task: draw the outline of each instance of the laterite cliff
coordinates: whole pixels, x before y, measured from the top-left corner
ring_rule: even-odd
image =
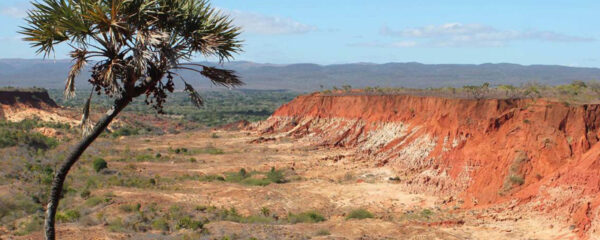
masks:
[[[414,191],[452,196],[449,201],[459,202],[463,208],[509,207],[510,211],[525,211],[534,210],[574,226],[574,230],[583,238],[600,234],[599,204],[600,200],[600,147],[600,104],[573,105],[541,99],[496,99],[480,100],[400,95],[364,95],[330,96],[316,93],[299,97],[280,108],[267,120],[255,126],[261,133],[291,136],[309,141],[318,146],[356,149],[356,159],[371,162],[375,165],[394,168],[406,186]]]

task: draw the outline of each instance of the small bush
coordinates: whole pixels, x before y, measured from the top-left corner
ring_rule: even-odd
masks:
[[[64,212],[60,212],[56,215],[56,219],[61,222],[74,222],[78,220],[81,216],[79,212],[79,211],[71,209]]]
[[[309,211],[301,213],[297,214],[292,214],[291,212],[288,216],[288,221],[293,224],[298,223],[314,223],[321,222],[326,220],[325,217],[316,211]]]
[[[421,211],[421,216],[428,218],[433,215],[433,211],[432,211],[429,209],[425,209]]]
[[[223,176],[215,175],[204,175],[199,178],[200,181],[207,182],[221,181],[225,181],[225,178]]]
[[[199,229],[203,227],[203,223],[201,221],[197,221],[192,219],[188,216],[187,216],[178,220],[177,225],[177,229],[190,229],[195,230]]]
[[[136,128],[126,127],[122,127],[112,132],[111,135],[114,138],[122,136],[127,136],[138,135],[140,131]]]
[[[155,219],[152,223],[152,228],[156,230],[164,231],[168,231],[169,229],[169,225],[166,219],[164,218],[157,218],[159,219]]]
[[[91,193],[88,189],[85,189],[81,191],[80,196],[81,198],[85,199],[90,198],[88,197],[92,194]]]
[[[123,232],[125,231],[125,227],[121,218],[117,218],[108,223],[108,227],[109,231],[114,232]]]
[[[267,179],[271,181],[272,182],[280,184],[281,183],[286,183],[287,181],[285,178],[283,173],[282,170],[275,170],[275,168],[273,166],[270,171],[267,174]]]
[[[363,219],[372,218],[374,217],[372,213],[371,213],[365,209],[357,209],[352,211],[351,211],[347,217],[345,218],[348,219]]]
[[[269,216],[271,212],[269,208],[265,207],[262,207],[261,210],[260,209],[262,215],[265,216]]]
[[[511,183],[519,185],[523,185],[524,184],[524,180],[523,177],[515,175],[511,175],[510,178]]]
[[[139,203],[135,204],[128,204],[120,205],[119,208],[121,211],[126,212],[135,212],[140,211],[141,207],[141,204]]]
[[[256,223],[262,224],[273,223],[275,220],[272,218],[267,216],[263,216],[251,215],[253,216],[249,216],[242,219],[241,220],[242,223],[251,223],[249,224]]]
[[[106,169],[108,166],[107,167],[107,163],[104,159],[100,158],[95,158],[93,162],[93,168],[96,172],[100,172],[102,169]]]

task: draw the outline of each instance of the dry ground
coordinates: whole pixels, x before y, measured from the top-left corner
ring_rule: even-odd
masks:
[[[64,223],[59,226],[59,236],[63,239],[181,239],[187,237],[205,239],[328,239],[570,239],[575,238],[568,229],[541,217],[500,213],[493,213],[484,209],[472,210],[463,210],[456,206],[449,206],[441,204],[445,196],[430,196],[423,194],[409,193],[399,182],[389,179],[396,176],[392,170],[385,167],[375,167],[372,163],[354,160],[349,151],[338,149],[316,148],[292,139],[283,139],[258,143],[249,143],[257,137],[253,133],[234,131],[200,131],[172,135],[145,137],[126,137],[109,141],[115,153],[108,157],[109,168],[122,172],[133,171],[141,176],[171,178],[187,175],[218,175],[227,172],[236,172],[243,168],[249,171],[269,171],[272,167],[285,170],[292,182],[280,184],[270,184],[266,186],[251,186],[220,181],[207,182],[194,179],[178,181],[164,189],[152,189],[121,187],[111,187],[97,190],[92,194],[99,195],[109,192],[114,195],[112,205],[132,204],[168,206],[175,204],[185,206],[214,206],[218,208],[236,208],[241,215],[259,215],[262,208],[268,208],[274,216],[282,218],[288,214],[313,210],[322,214],[327,220],[319,223],[239,223],[227,221],[212,221],[204,226],[205,230],[195,235],[189,230],[181,230],[172,234],[165,235],[158,231],[136,232],[115,232],[102,225],[84,226],[80,223]],[[224,150],[223,154],[192,153],[180,159],[174,158],[170,161],[118,161],[120,152],[159,152],[165,155],[177,148],[197,149],[210,146]],[[373,213],[374,218],[359,220],[355,219],[347,220],[346,215],[353,210],[363,208]],[[104,214],[120,215],[108,205]],[[40,232],[19,238],[41,238]],[[195,162],[184,160],[193,157]]]

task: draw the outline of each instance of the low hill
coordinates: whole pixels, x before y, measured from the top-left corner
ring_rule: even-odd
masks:
[[[600,80],[600,68],[582,68],[551,65],[523,65],[502,63],[498,64],[432,64],[410,63],[390,63],[382,64],[360,63],[330,65],[302,64],[276,65],[239,61],[226,63],[224,67],[235,70],[247,84],[243,88],[254,89],[284,89],[298,91],[312,91],[335,86],[349,85],[360,88],[368,86],[393,87],[411,87],[416,88],[472,85],[488,82],[493,85],[502,84],[510,84],[517,85],[534,81],[544,84],[552,85],[569,83],[575,80],[587,81]],[[62,88],[71,64],[69,60],[50,60],[0,59],[0,85],[7,86],[29,87],[34,86],[49,88]],[[88,87],[86,74],[82,74],[77,82],[79,87]],[[213,87],[209,81],[193,81],[198,87],[209,88]],[[182,74],[188,81],[200,78],[190,71]],[[215,63],[203,63],[213,65]]]

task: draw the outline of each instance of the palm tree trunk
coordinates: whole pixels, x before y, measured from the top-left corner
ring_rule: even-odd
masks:
[[[46,240],[55,240],[55,217],[61,194],[64,182],[70,169],[78,160],[82,154],[91,144],[107,127],[112,121],[129,103],[131,98],[121,97],[116,100],[113,106],[99,121],[94,127],[91,133],[83,138],[76,146],[56,173],[52,182],[51,192],[49,202],[47,206],[45,224],[45,234]]]

